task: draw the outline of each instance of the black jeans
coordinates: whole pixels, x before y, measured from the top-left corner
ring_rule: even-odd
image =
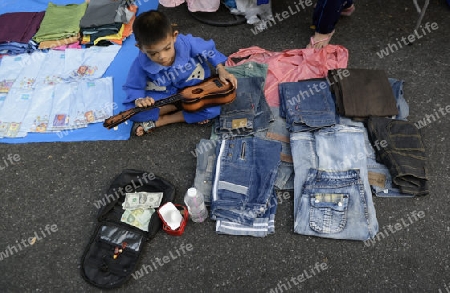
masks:
[[[382,147],[376,148],[377,161],[387,166],[391,174],[394,184],[397,184],[402,193],[407,193],[419,196],[429,194],[428,185],[426,161],[427,161],[425,149],[420,132],[412,122],[381,117],[369,117],[367,124],[368,133],[374,145],[381,145]]]

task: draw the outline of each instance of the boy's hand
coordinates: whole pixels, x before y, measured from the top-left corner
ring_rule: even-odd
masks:
[[[152,106],[155,102],[153,98],[149,97],[144,97],[146,98],[139,98],[135,100],[135,106],[138,107],[147,107]]]
[[[237,87],[237,81],[236,77],[232,74],[228,72],[222,64],[219,64],[216,68],[216,70],[218,74],[221,81],[225,83],[230,82],[231,82],[236,90]]]

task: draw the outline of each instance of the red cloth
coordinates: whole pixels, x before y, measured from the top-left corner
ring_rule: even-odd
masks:
[[[45,14],[45,10],[41,12],[19,12],[7,13],[0,15],[0,43],[11,42],[28,43],[38,30]]]
[[[321,49],[290,49],[279,52],[274,52],[266,50],[256,46],[242,49],[235,53],[231,54],[226,62],[226,66],[234,66],[251,61],[255,62],[268,64],[268,70],[264,90],[265,96],[269,106],[274,107],[279,106],[279,99],[278,84],[282,82],[293,82],[315,78],[326,78],[329,69],[346,68],[348,61],[348,50],[342,46],[336,45],[329,45]],[[236,62],[233,59],[235,58],[247,58]]]

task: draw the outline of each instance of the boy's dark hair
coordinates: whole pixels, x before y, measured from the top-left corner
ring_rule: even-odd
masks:
[[[146,45],[151,45],[162,40],[166,39],[168,35],[172,35],[173,29],[170,21],[166,15],[161,12],[154,10],[144,12],[137,16],[133,24],[133,31],[135,35],[135,39],[139,46]]]

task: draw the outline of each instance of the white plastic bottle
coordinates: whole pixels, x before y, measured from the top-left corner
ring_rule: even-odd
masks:
[[[204,195],[194,187],[190,188],[189,188],[184,198],[184,201],[188,209],[189,214],[193,222],[203,222],[208,216],[208,211],[205,205],[204,200]]]

